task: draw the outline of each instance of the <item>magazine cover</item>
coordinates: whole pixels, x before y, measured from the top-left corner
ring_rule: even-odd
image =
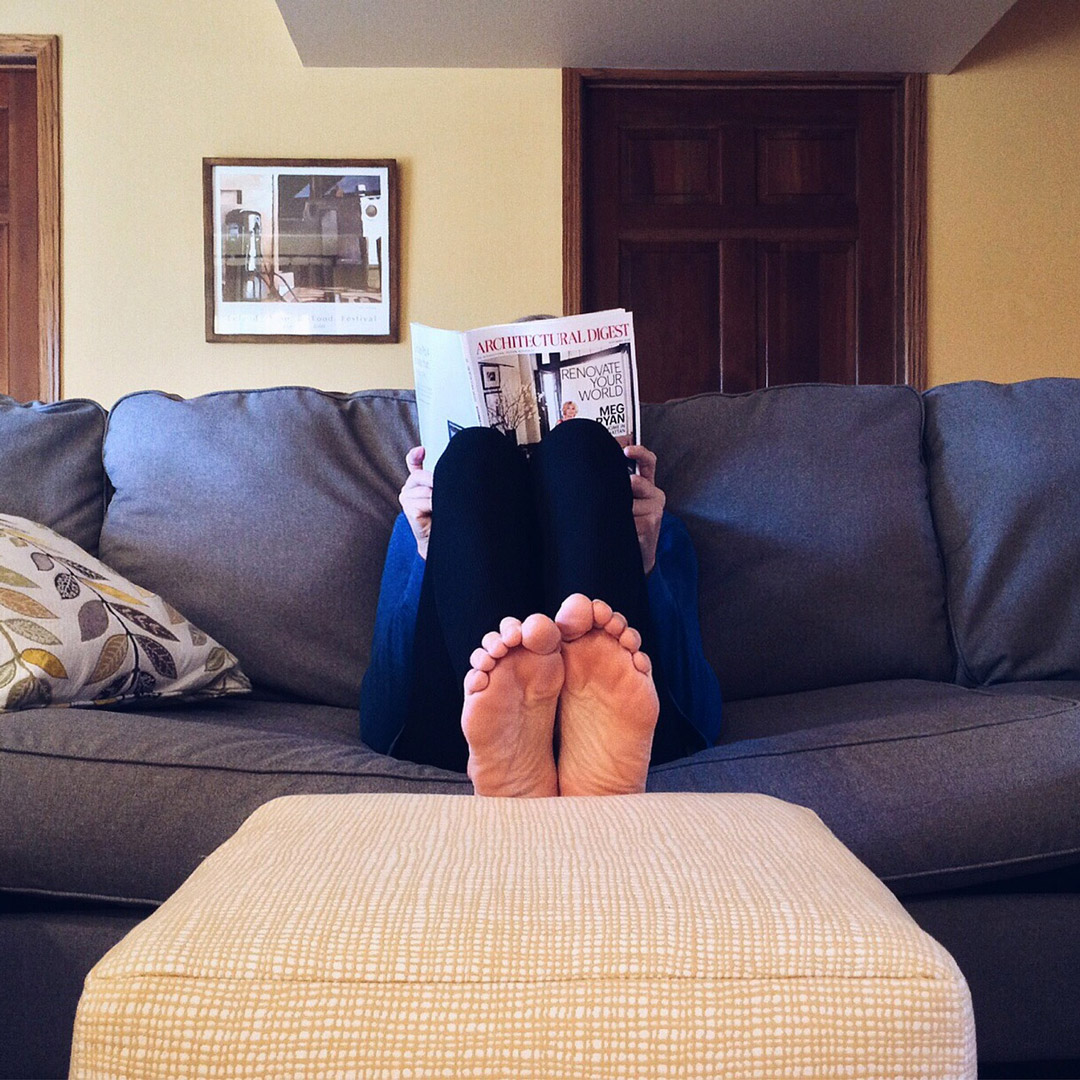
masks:
[[[483,393],[479,403],[484,424],[516,432],[519,444],[527,445],[539,441],[543,434],[564,420],[580,416],[601,422],[623,446],[638,441],[638,400],[632,314],[618,310],[547,320],[538,320],[485,328],[466,332],[466,351]]]
[[[422,437],[431,467],[455,430],[471,422],[513,433],[520,446],[533,445],[563,420],[580,417],[598,421],[624,446],[639,442],[640,416],[632,313],[619,310],[485,327],[460,334],[413,324],[412,330],[418,407]]]

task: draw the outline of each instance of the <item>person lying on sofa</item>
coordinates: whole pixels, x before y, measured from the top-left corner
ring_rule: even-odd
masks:
[[[490,428],[467,428],[453,437],[433,472],[423,469],[424,447],[413,447],[406,456],[408,471],[383,571],[370,664],[361,693],[361,736],[368,747],[396,757],[468,773],[477,794],[513,797],[643,792],[649,765],[682,757],[714,744],[720,727],[720,687],[703,654],[697,612],[697,563],[689,535],[681,521],[664,511],[665,495],[655,484],[656,458],[644,445],[622,447],[600,424],[572,418],[557,425],[526,457],[509,436]],[[626,459],[638,463],[632,476]]]

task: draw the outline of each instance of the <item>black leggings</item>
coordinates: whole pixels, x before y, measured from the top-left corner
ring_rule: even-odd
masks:
[[[473,649],[508,615],[522,619],[538,611],[554,616],[565,597],[576,592],[606,601],[642,634],[643,648],[652,658],[661,708],[653,749],[652,763],[674,759],[701,748],[701,740],[671,700],[649,642],[653,634],[640,548],[633,519],[628,463],[617,443],[600,424],[579,418],[561,423],[525,456],[510,437],[490,428],[468,428],[454,435],[434,471],[432,527],[420,599],[413,654],[414,679],[404,728],[391,752],[397,757],[463,772],[469,751],[460,726],[464,682]]]

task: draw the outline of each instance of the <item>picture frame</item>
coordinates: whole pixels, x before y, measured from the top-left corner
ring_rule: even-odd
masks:
[[[398,170],[396,159],[305,159],[203,158],[205,320],[207,342],[308,343],[390,343],[399,341],[400,250]]]

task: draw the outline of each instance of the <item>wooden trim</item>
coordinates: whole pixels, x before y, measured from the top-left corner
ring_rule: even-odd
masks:
[[[796,85],[805,88],[844,85],[850,87],[871,87],[884,84],[894,85],[905,75],[898,73],[747,71],[655,70],[623,69],[578,69],[564,69],[564,80],[567,73],[573,74],[582,84],[586,83],[639,88],[653,85],[666,87],[735,84],[742,88],[781,89]]]
[[[927,77],[920,74],[905,76],[903,104],[903,232],[904,254],[903,307],[905,381],[920,391],[927,387]]]
[[[566,315],[580,313],[583,308],[583,228],[582,207],[583,189],[582,166],[582,72],[564,68],[562,75],[563,142],[563,311]]]
[[[39,397],[46,401],[57,401],[61,395],[61,302],[60,59],[59,37],[52,35],[1,35],[0,40],[0,64],[23,67],[33,65],[36,72],[38,165],[38,306],[39,345],[38,366]]]
[[[579,312],[583,305],[584,239],[582,156],[584,88],[588,85],[647,87],[651,85],[666,87],[736,84],[745,88],[780,89],[794,85],[806,88],[842,85],[849,88],[902,85],[902,174],[903,186],[898,254],[902,261],[903,302],[900,312],[903,371],[897,373],[908,385],[924,390],[927,379],[926,343],[927,337],[926,267],[927,79],[925,75],[843,73],[663,71],[608,69],[563,69],[563,282],[564,310],[568,313]]]

